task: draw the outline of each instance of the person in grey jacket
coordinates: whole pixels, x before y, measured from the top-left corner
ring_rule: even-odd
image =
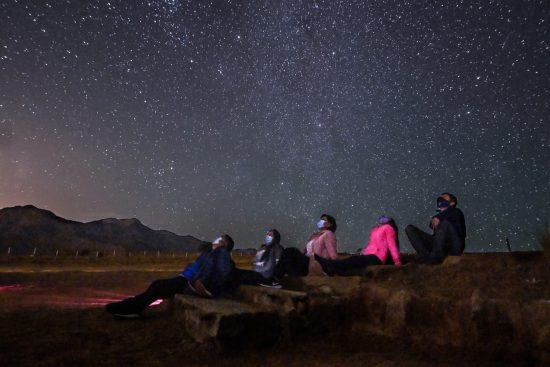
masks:
[[[257,251],[253,263],[252,270],[239,269],[235,269],[236,282],[240,284],[257,285],[268,287],[281,288],[280,284],[272,280],[275,267],[282,255],[284,248],[280,243],[282,237],[277,229],[271,229],[265,234],[264,242]]]

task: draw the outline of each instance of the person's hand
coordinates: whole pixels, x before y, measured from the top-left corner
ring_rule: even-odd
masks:
[[[432,229],[436,229],[438,226],[440,222],[440,221],[437,217],[433,217],[431,221],[431,225]]]

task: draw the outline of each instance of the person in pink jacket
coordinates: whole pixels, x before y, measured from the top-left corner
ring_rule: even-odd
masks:
[[[331,275],[344,274],[349,271],[364,268],[371,265],[379,265],[386,264],[390,256],[396,266],[401,266],[401,262],[399,249],[398,232],[397,226],[394,220],[386,216],[381,216],[378,220],[377,225],[372,228],[369,241],[366,247],[361,251],[361,255],[354,255],[345,259],[337,260],[328,259],[315,255],[316,260],[320,263],[323,270],[327,275]]]
[[[303,252],[296,248],[286,248],[283,252],[274,272],[274,278],[279,279],[285,275],[294,276],[307,276],[310,272],[311,266],[310,262],[314,262],[313,255],[318,256],[324,259],[337,259],[337,241],[334,233],[337,227],[335,219],[331,215],[323,214],[317,223],[318,231],[310,236]]]

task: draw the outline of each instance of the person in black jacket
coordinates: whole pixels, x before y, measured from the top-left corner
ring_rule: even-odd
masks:
[[[437,208],[438,214],[434,215],[431,220],[429,226],[433,230],[433,234],[429,234],[412,225],[407,226],[405,230],[411,244],[417,253],[419,263],[438,264],[442,262],[447,256],[458,256],[462,254],[465,248],[466,227],[463,213],[457,206],[457,200],[455,196],[449,193],[443,193],[437,200]]]
[[[133,318],[140,317],[142,312],[152,303],[157,300],[169,298],[178,293],[183,294],[192,294],[207,298],[216,297],[226,290],[232,287],[232,278],[235,265],[231,258],[230,253],[234,246],[233,238],[226,234],[219,237],[206,248],[201,245],[201,255],[192,263],[187,266],[178,276],[167,279],[156,280],[142,293],[118,302],[110,303],[105,306],[107,312],[118,317]]]

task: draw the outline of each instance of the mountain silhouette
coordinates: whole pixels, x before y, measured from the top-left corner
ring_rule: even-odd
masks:
[[[78,250],[82,253],[95,251],[108,252],[115,250],[119,252],[137,252],[148,251],[175,252],[196,251],[202,241],[192,236],[181,236],[166,230],[154,230],[144,225],[137,219],[120,219],[110,218],[84,223],[65,219],[56,215],[50,211],[27,205],[0,209],[0,250],[2,254],[6,253],[10,247],[12,254],[29,254],[37,247],[37,253],[46,254],[55,254],[57,250],[64,252],[74,252]]]

